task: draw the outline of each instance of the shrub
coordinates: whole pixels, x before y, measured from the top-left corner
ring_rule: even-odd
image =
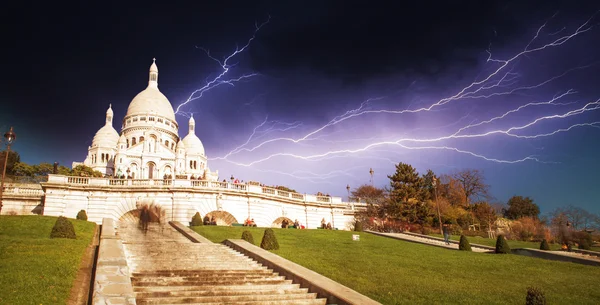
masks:
[[[66,217],[60,216],[56,221],[51,233],[50,237],[53,238],[65,238],[76,239],[76,236],[73,224],[69,221]]]
[[[548,243],[546,239],[543,239],[540,245],[540,250],[544,250],[546,251],[550,250]]]
[[[189,225],[194,226],[202,226],[203,224],[203,220],[199,212],[196,212],[194,216],[192,217],[191,224]]]
[[[579,245],[579,249],[590,250],[591,250],[591,246],[593,242],[591,234],[583,231],[579,232],[573,232],[572,235],[573,241],[574,241]]]
[[[88,218],[86,213],[85,210],[80,210],[76,216],[76,219],[81,220],[87,221]]]
[[[511,250],[508,244],[503,235],[499,235],[497,239],[495,250],[495,253],[510,254],[511,252]]]
[[[264,231],[264,234],[261,242],[260,247],[266,250],[275,250],[279,249],[279,245],[273,230],[269,228]]]
[[[540,288],[534,287],[528,287],[527,289],[526,304],[529,305],[545,305],[546,303],[546,299],[544,294]]]
[[[246,241],[252,244],[254,244],[254,241],[252,233],[249,231],[245,230],[244,232],[243,230],[242,236],[241,238]]]
[[[363,231],[363,227],[362,222],[358,221],[356,221],[354,227],[354,231],[361,232]]]
[[[461,235],[459,245],[459,250],[464,251],[472,251],[470,244],[466,236],[465,235]]]

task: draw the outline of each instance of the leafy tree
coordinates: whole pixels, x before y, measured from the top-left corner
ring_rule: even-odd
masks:
[[[489,188],[490,186],[485,183],[485,179],[482,171],[475,169],[467,169],[462,171],[458,172],[453,175],[453,178],[458,181],[462,188],[466,205],[469,205],[471,201],[489,198]]]
[[[390,192],[391,207],[388,211],[395,217],[410,222],[422,222],[429,213],[429,207],[425,202],[428,198],[428,194],[424,180],[411,165],[403,163],[396,164],[396,171],[393,175],[389,176],[391,189]]]
[[[69,168],[65,166],[59,165],[57,171],[58,169],[58,175],[70,175],[72,174],[72,170]]]
[[[20,156],[16,151],[10,150],[9,154],[8,152],[8,157],[6,167],[6,175],[15,175],[15,170],[14,168],[16,164],[20,163]],[[4,169],[4,163],[6,156],[6,150],[1,152],[0,153],[0,175],[1,175]]]
[[[497,218],[496,213],[494,209],[491,205],[486,202],[478,202],[473,206],[472,211],[474,216],[479,222],[482,229],[486,229],[491,230],[492,225]]]
[[[28,164],[21,162],[19,162],[15,164],[13,169],[15,177],[16,176],[17,176],[33,177],[35,173],[35,168],[32,166]]]
[[[101,177],[103,176],[101,172],[93,170],[92,168],[84,165],[79,165],[74,168],[73,169],[72,174],[76,176],[91,177]]]
[[[34,167],[35,175],[42,176],[47,176],[47,175],[52,173],[53,171],[53,165],[49,163],[45,162],[43,162],[41,163],[32,167]]]
[[[375,216],[380,217],[384,217],[386,213],[386,208],[387,197],[386,192],[384,189],[365,184],[360,186],[352,191],[350,199],[352,201],[364,201],[367,205],[366,216],[370,217]]]
[[[455,206],[462,206],[466,205],[464,191],[462,187],[458,181],[449,175],[440,175],[440,185],[437,190],[439,191],[438,196],[446,199],[450,205]]]
[[[532,217],[537,218],[540,212],[538,205],[535,204],[531,198],[527,197],[518,196],[514,196],[509,199],[507,204],[509,208],[504,211],[504,216],[509,219],[513,220],[528,216]]]

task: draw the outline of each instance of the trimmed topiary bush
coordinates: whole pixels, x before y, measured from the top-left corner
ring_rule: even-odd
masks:
[[[241,238],[246,241],[252,244],[254,244],[254,241],[253,236],[251,232],[246,230],[247,231],[243,231],[242,236]]]
[[[260,247],[266,250],[275,250],[279,249],[279,245],[273,230],[269,228],[264,231],[264,233]]]
[[[542,250],[549,251],[550,249],[550,248],[546,239],[543,239],[540,246],[540,250]]]
[[[363,227],[362,222],[358,221],[356,221],[354,225],[354,231],[361,232],[363,231]]]
[[[499,235],[497,239],[495,251],[495,253],[508,254],[512,253],[511,252],[511,250],[508,244],[503,235]]]
[[[53,238],[65,238],[76,239],[76,236],[73,224],[69,221],[66,217],[60,216],[56,221],[51,233],[50,237]]]
[[[203,220],[199,212],[196,212],[194,216],[192,218],[190,225],[193,226],[202,226],[203,224]]]
[[[76,216],[76,219],[81,220],[87,221],[88,218],[86,213],[85,210],[80,210]]]
[[[464,251],[472,251],[470,244],[466,236],[465,235],[461,235],[459,245],[459,250]]]
[[[526,305],[543,305],[547,304],[545,296],[543,292],[540,288],[534,287],[527,287]]]

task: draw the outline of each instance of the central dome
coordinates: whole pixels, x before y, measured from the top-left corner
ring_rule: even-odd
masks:
[[[148,87],[133,98],[129,106],[127,112],[126,117],[130,117],[132,115],[143,115],[152,114],[164,117],[175,122],[176,122],[173,107],[167,98],[162,94],[158,88],[158,69],[154,60],[150,68]]]
[[[162,116],[175,122],[175,116],[173,108],[168,99],[157,89],[150,86],[135,96],[129,105],[126,116],[152,114]]]

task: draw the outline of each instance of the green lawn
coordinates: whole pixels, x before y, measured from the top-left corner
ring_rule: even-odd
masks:
[[[530,242],[514,240],[507,240],[508,243],[511,249],[522,248],[527,248],[540,249],[540,242]],[[483,245],[495,247],[496,243],[496,239],[491,239],[478,236],[471,236],[467,237],[470,243]],[[558,250],[562,247],[558,244],[553,244],[549,243],[550,250]],[[452,235],[449,239],[459,241],[460,239],[460,235]],[[438,237],[444,237],[439,234],[430,234],[431,236]]]
[[[94,223],[70,219],[74,225],[77,236],[77,240],[67,239],[51,239],[50,234],[57,217],[39,216],[9,216],[1,215],[0,220],[0,304],[66,304],[83,255],[86,247],[91,243],[95,225]]]
[[[451,250],[396,240],[360,232],[360,241],[352,241],[351,235],[357,232],[318,230],[274,229],[281,248],[272,252],[326,276],[385,304],[525,304],[526,288],[531,285],[540,286],[545,293],[549,304],[597,304],[600,299],[600,268],[576,264],[551,261],[515,255],[486,254]],[[256,245],[260,244],[264,228],[203,226],[191,228],[216,243],[229,238],[240,238],[244,229],[253,233]]]

